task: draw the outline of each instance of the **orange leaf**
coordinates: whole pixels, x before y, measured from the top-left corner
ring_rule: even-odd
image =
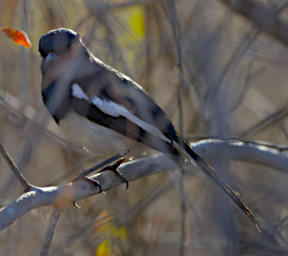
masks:
[[[29,38],[25,32],[18,29],[15,29],[11,27],[4,27],[0,30],[3,32],[10,38],[18,45],[25,46],[23,47],[29,48],[31,47],[31,43]]]

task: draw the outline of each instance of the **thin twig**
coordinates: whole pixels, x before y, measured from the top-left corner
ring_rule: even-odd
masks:
[[[53,209],[53,211],[50,217],[48,227],[45,236],[42,246],[40,254],[40,256],[47,256],[50,248],[51,246],[52,239],[55,232],[56,226],[61,216],[62,213],[63,212],[56,209]]]
[[[35,114],[36,110],[30,106],[24,107],[24,110],[17,107],[21,102],[19,98],[13,96],[6,91],[0,91],[0,107],[5,116],[10,117],[9,120],[17,125],[23,122],[28,122],[31,126],[32,130],[37,130],[42,123],[35,121],[37,119]],[[83,149],[80,147],[64,139],[58,135],[56,133],[53,129],[48,126],[44,128],[43,136],[44,135],[56,142],[58,144],[74,152],[81,153],[83,154]],[[12,102],[16,104],[12,104]]]
[[[33,185],[29,183],[27,179],[26,179],[18,168],[17,166],[14,162],[12,158],[11,158],[9,154],[2,144],[0,144],[0,152],[3,157],[6,161],[13,172],[18,181],[21,183],[24,188],[25,193],[26,192],[30,190],[30,189],[34,187]]]
[[[247,137],[251,137],[251,136],[269,126],[278,122],[284,118],[288,115],[288,107],[286,106],[276,111],[259,121],[255,124],[250,127],[239,134],[239,137],[243,137],[243,138]]]
[[[46,10],[44,10],[44,8],[47,9],[45,5],[44,7],[41,2],[41,0],[39,0],[39,6],[42,13],[42,16],[47,24],[48,24],[49,27],[52,27],[52,25],[47,14]]]
[[[219,0],[224,4],[230,8],[235,12],[242,15],[252,23],[257,29],[275,39],[287,47],[288,43],[288,38],[287,34],[288,28],[288,23],[281,19],[279,13],[283,11],[286,7],[286,4],[281,7],[276,11],[259,2],[260,1],[248,0],[244,1],[240,0]]]
[[[258,37],[262,31],[261,27],[255,26],[259,29],[255,30],[253,29],[246,34],[233,54],[226,64],[221,74],[215,84],[214,88],[210,91],[209,91],[205,97],[206,101],[211,101],[213,96],[216,94],[219,89],[229,70],[234,66],[236,66],[239,61],[244,54],[247,50]],[[288,5],[284,5],[276,10],[275,11],[276,14],[279,15],[284,11],[287,6]],[[246,4],[251,5],[250,7],[254,5],[253,0],[251,0],[250,4],[248,0],[244,3],[240,3],[243,5],[242,8],[247,7]],[[223,2],[228,5],[232,3],[227,3],[232,1],[228,0],[220,0]],[[236,6],[234,10],[235,12],[236,8]],[[255,11],[256,12],[257,11],[253,9],[253,11]],[[265,22],[265,19],[262,21]],[[235,6],[237,5],[235,2]],[[230,7],[233,9],[231,5]],[[257,10],[258,6],[256,6]],[[264,28],[264,32],[266,32],[265,30]],[[265,17],[265,15],[262,16]],[[267,20],[266,23],[267,25]]]
[[[209,102],[209,101],[213,100],[213,98],[217,93],[222,85],[224,80],[227,76],[230,70],[238,64],[240,60],[244,55],[244,54],[255,41],[260,33],[260,32],[261,31],[252,29],[247,32],[243,38],[243,39],[239,44],[235,50],[234,53],[229,59],[226,63],[214,86],[213,87],[210,91],[208,91],[205,97],[205,101]]]
[[[170,20],[176,49],[177,57],[177,65],[179,72],[178,78],[179,82],[178,95],[177,99],[178,103],[179,115],[179,126],[180,136],[183,137],[184,132],[183,128],[184,124],[183,105],[183,101],[184,79],[183,62],[182,57],[181,34],[181,30],[179,21],[176,10],[175,1],[171,0],[169,2],[169,8],[168,17]],[[187,215],[186,202],[185,189],[184,176],[184,172],[183,168],[180,168],[181,172],[180,181],[181,207],[181,234],[180,249],[179,256],[185,256],[186,229],[186,221]]]

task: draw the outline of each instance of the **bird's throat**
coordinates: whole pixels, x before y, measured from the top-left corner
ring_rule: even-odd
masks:
[[[61,121],[60,120],[64,118],[67,113],[68,113],[70,108],[71,103],[70,105],[69,89],[67,85],[64,85],[60,86],[58,82],[54,82],[42,90],[42,93],[43,101],[45,105],[57,124]]]

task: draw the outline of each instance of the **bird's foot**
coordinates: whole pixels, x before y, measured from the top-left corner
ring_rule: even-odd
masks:
[[[129,185],[128,180],[120,173],[118,167],[127,159],[123,157],[119,159],[115,164],[107,166],[100,171],[101,172],[108,170],[112,171],[115,175],[119,177],[122,182],[126,184],[126,190],[128,189]]]

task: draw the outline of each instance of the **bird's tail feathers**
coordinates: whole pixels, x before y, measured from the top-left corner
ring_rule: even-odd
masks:
[[[189,144],[184,141],[183,140],[181,144],[174,143],[174,147],[188,158],[192,160],[196,165],[198,167],[215,183],[221,188],[224,192],[249,218],[253,223],[258,231],[261,232],[261,230],[252,212],[248,207],[239,197],[239,193],[234,190],[227,184],[223,181],[223,180],[208,163],[189,146]]]

